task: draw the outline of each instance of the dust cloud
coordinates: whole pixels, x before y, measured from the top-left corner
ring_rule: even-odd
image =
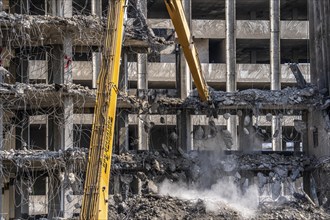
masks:
[[[222,209],[227,206],[228,207],[236,210],[242,217],[250,218],[254,216],[258,207],[258,187],[254,185],[249,186],[244,192],[230,179],[220,179],[208,189],[199,189],[194,186],[189,186],[184,183],[174,183],[168,180],[166,180],[160,184],[159,189],[159,194],[166,195],[179,198],[180,199],[195,201],[202,200],[206,206],[206,210],[217,213],[217,211]]]

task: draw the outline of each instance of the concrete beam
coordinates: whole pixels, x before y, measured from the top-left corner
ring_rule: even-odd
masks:
[[[270,21],[266,20],[236,20],[236,39],[270,39]],[[223,39],[227,37],[224,31],[226,27],[226,20],[192,20],[192,33],[195,38]],[[280,29],[281,39],[309,39],[309,21],[292,20],[288,21],[281,21]],[[174,29],[170,19],[148,19],[148,25],[152,28]]]

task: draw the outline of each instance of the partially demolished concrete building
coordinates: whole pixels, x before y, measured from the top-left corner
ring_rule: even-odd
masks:
[[[259,198],[269,197],[274,201],[300,191],[315,207],[328,205],[329,191],[330,121],[329,109],[330,69],[329,0],[182,0],[207,83],[211,87],[212,107],[200,102],[194,87],[186,61],[177,42],[176,35],[162,0],[130,0],[123,48],[111,184],[111,192],[114,196],[114,204],[110,214],[121,212],[116,218],[139,218],[127,214],[129,208],[122,202],[133,194],[138,195],[158,192],[158,184],[166,179],[193,183],[206,188],[211,186],[221,177],[233,177],[241,188],[254,184],[258,185]],[[73,218],[79,214],[84,177],[86,157],[91,133],[97,76],[99,71],[108,0],[0,0],[1,51],[0,68],[0,134],[0,185],[2,189],[0,200],[0,214],[4,219],[53,218]]]

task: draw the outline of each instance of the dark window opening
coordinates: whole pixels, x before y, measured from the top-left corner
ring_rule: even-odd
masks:
[[[209,62],[212,63],[225,63],[226,61],[225,43],[225,40],[223,39],[210,39],[209,42]]]
[[[41,149],[45,150],[46,148],[46,124],[30,124],[30,145],[31,149],[39,150]]]
[[[257,64],[269,64],[270,62],[270,40],[266,39],[238,39],[236,45],[236,55],[237,63],[244,64],[248,64],[252,63]]]
[[[319,136],[318,132],[318,128],[316,127],[314,127],[313,132],[313,140],[314,148],[318,147],[319,145],[318,136]]]
[[[41,176],[37,178],[36,178],[33,184],[33,188],[32,195],[46,195],[46,178],[47,177]]]
[[[281,40],[281,62],[282,64],[287,63],[308,63],[310,62],[309,55],[309,44],[308,40],[304,40],[298,39],[293,40],[285,39],[286,40]]]
[[[90,144],[90,139],[91,135],[92,125],[88,124],[85,124],[81,125],[75,125],[74,128],[74,137],[73,135],[74,141],[74,147],[83,148],[89,148]]]
[[[91,14],[91,0],[73,0],[72,3],[73,11],[73,15],[87,15]]]
[[[173,136],[176,131],[176,127],[173,125],[156,125],[150,129],[150,134],[149,139],[150,137],[150,143],[149,145],[151,150],[161,150],[162,148],[162,144],[166,144],[165,145],[174,147],[175,143],[174,137]]]

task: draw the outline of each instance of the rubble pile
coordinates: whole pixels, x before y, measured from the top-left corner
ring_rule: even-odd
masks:
[[[130,197],[124,200],[119,196],[115,195],[113,200],[109,206],[109,215],[113,219],[176,219],[212,219],[216,220],[231,219],[271,220],[275,220],[279,219],[286,220],[325,220],[330,218],[330,214],[325,209],[315,207],[305,199],[298,198],[294,201],[283,203],[279,205],[269,204],[268,205],[262,204],[259,207],[254,216],[243,216],[237,211],[229,207],[224,204],[218,207],[217,211],[207,211],[204,202],[201,200],[194,201],[190,200],[180,200],[180,199],[168,196],[161,196],[149,194],[149,195],[140,196],[138,195]]]
[[[120,197],[116,196],[113,203],[109,207],[109,215],[113,219],[162,219],[166,220],[175,219],[240,219],[242,218],[237,211],[235,211],[225,206],[220,208],[217,213],[207,212],[204,204],[202,200],[194,201],[182,200],[175,198],[166,196],[150,195],[143,196],[135,196],[131,197],[124,201]]]
[[[321,219],[323,220],[330,219],[330,212],[325,209],[321,207],[321,208],[316,207],[312,204],[304,197],[300,195],[295,195],[297,196],[295,201],[287,202],[280,205],[273,205],[275,204],[267,205],[261,205],[255,218],[256,219],[260,219],[275,220],[279,219],[288,220],[316,220]]]

